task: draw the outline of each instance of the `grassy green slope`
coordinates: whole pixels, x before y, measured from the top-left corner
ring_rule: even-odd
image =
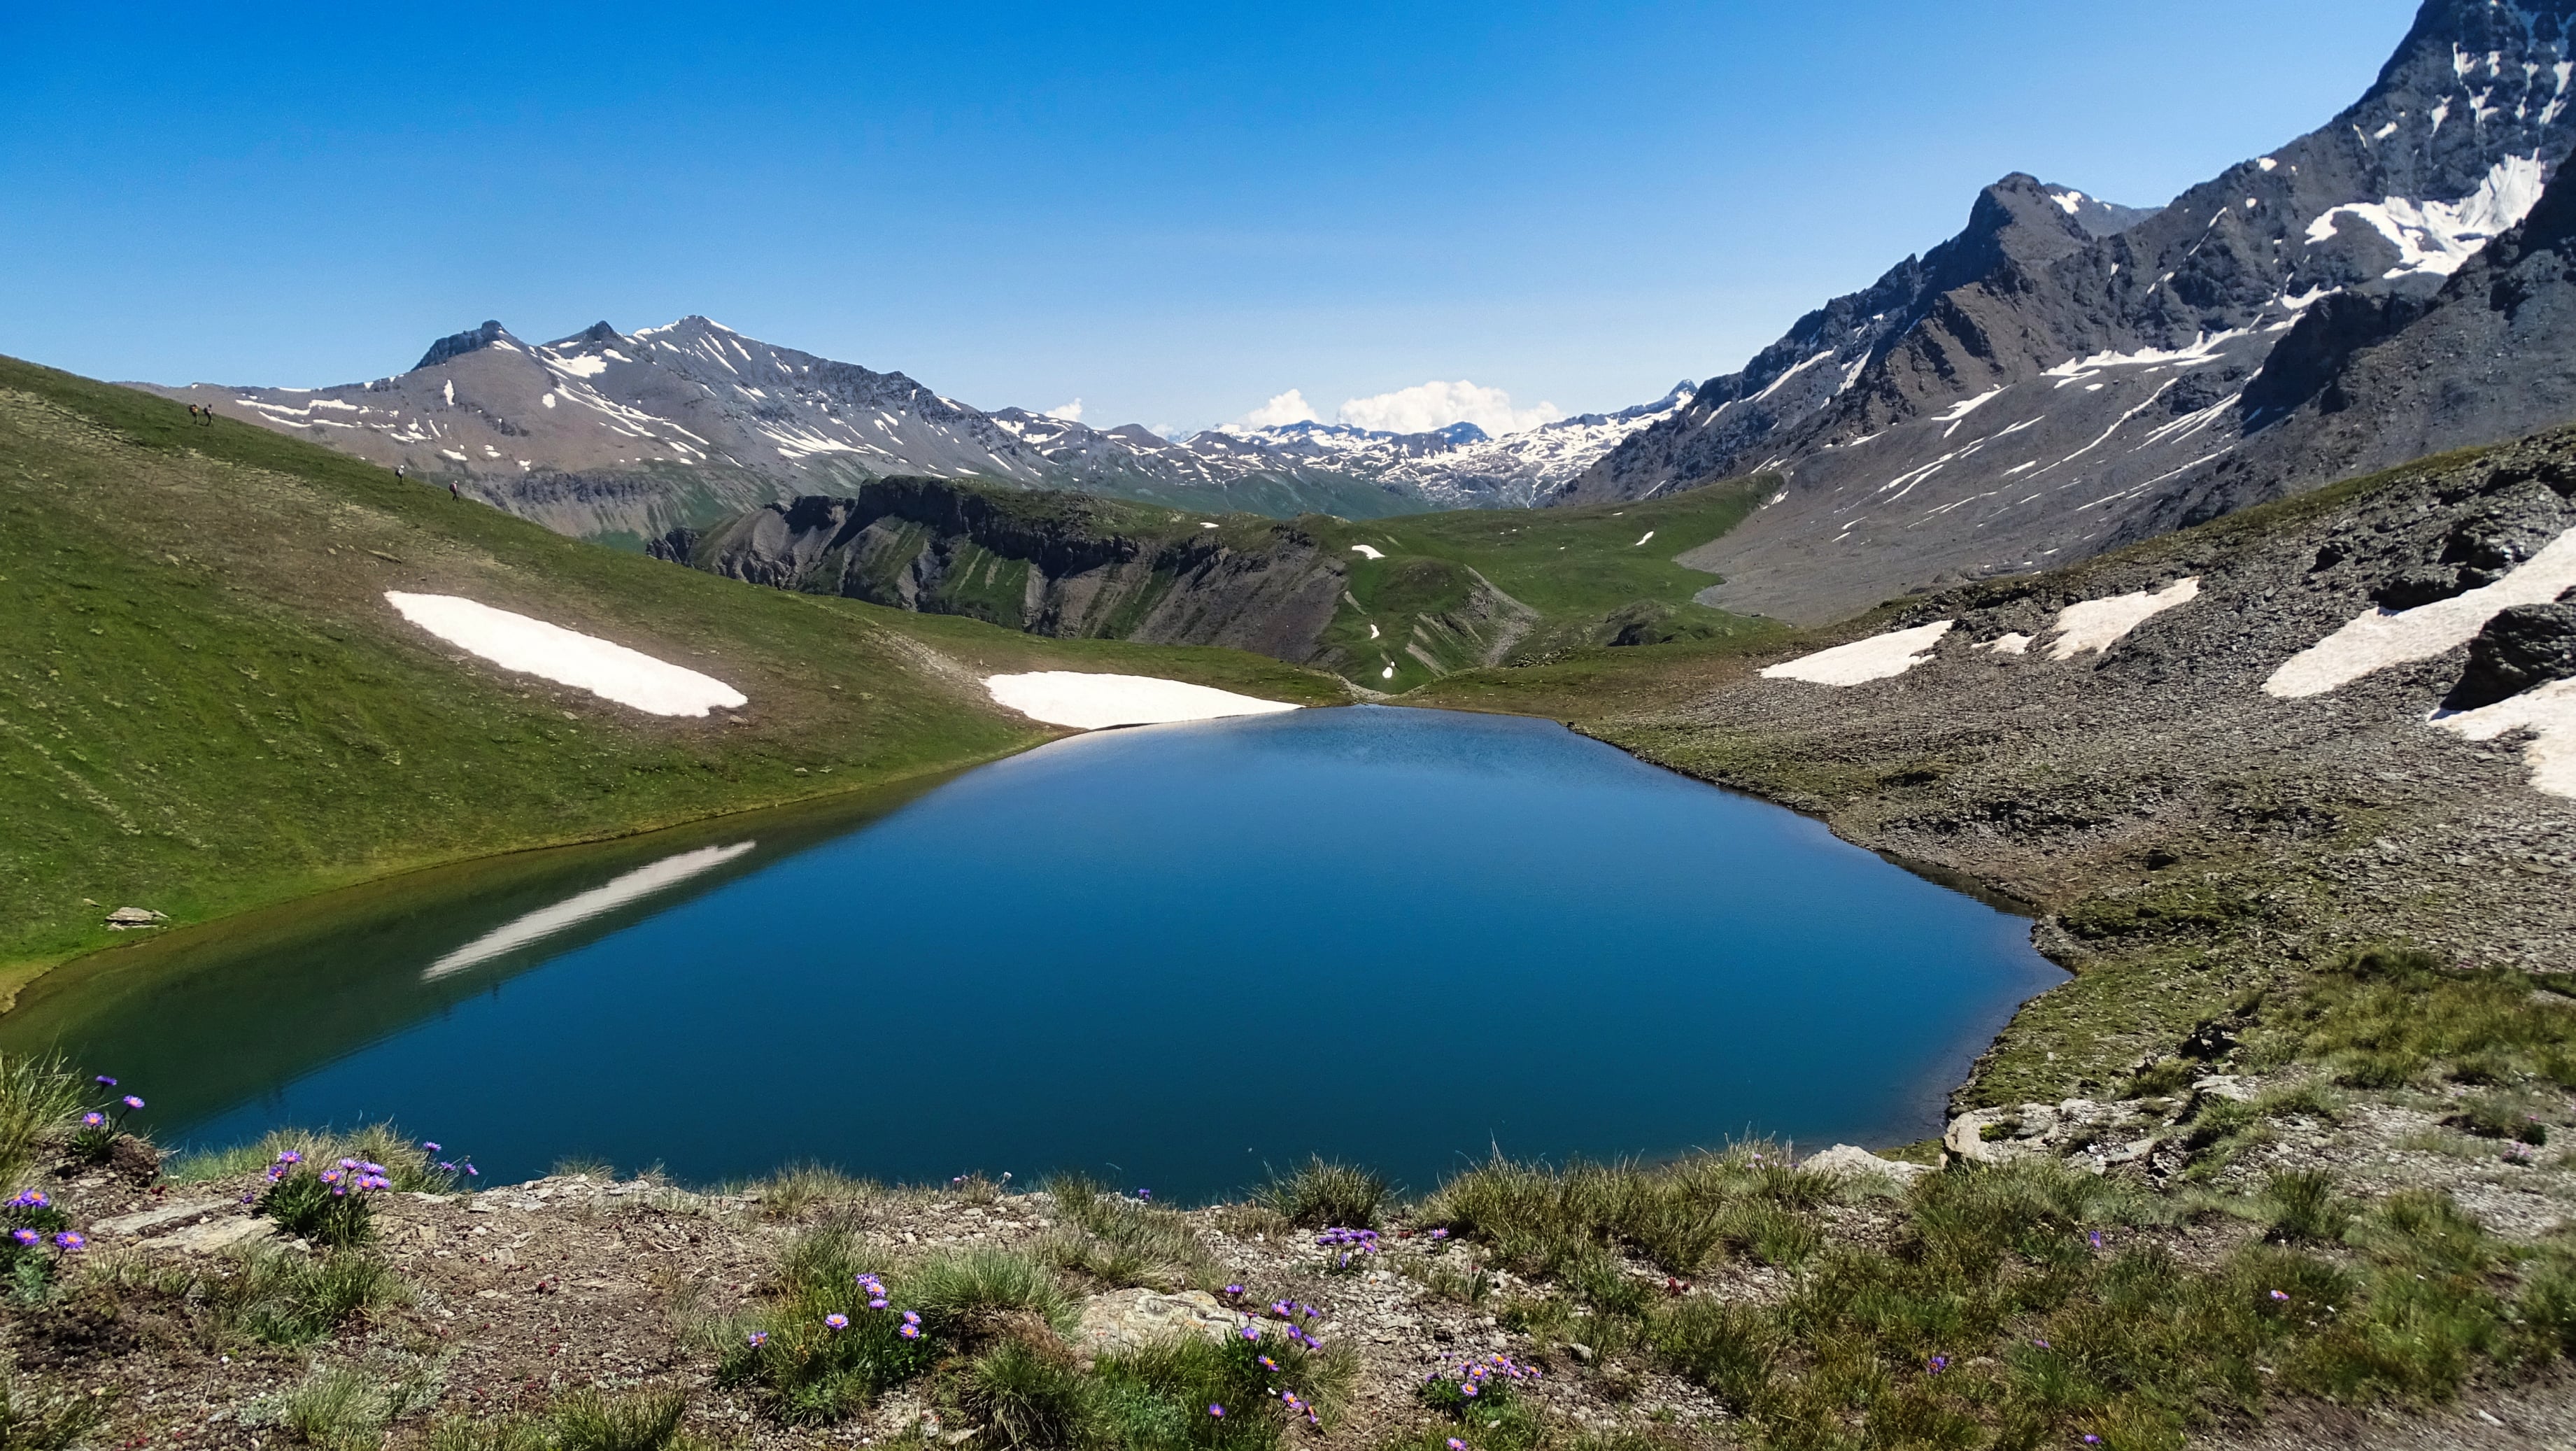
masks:
[[[192,424],[180,404],[0,358],[0,845],[0,986],[106,941],[102,909],[140,904],[188,922],[433,862],[608,835],[955,767],[1019,749],[1052,733],[991,705],[977,679],[991,669],[1136,670],[1315,704],[1341,698],[1328,680],[1235,652],[1035,639],[986,626],[750,587],[572,540],[318,447],[242,423]],[[464,656],[401,621],[381,599],[387,589],[460,594],[605,637],[723,678],[752,699],[747,709],[700,720],[659,720]]]

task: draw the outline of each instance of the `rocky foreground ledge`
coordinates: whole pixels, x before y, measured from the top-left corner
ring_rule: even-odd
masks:
[[[1427,1451],[1808,1444],[1783,1433],[1840,1427],[1834,1446],[2107,1444],[2111,1448],[2199,1445],[2519,1446],[2571,1444],[2576,1394],[2560,1350],[2576,1308],[2551,1309],[2543,1280],[2576,1220],[2576,1171],[2521,1126],[2487,1138],[2466,1115],[2473,1094],[2352,1094],[2307,1067],[2256,1075],[2172,1060],[2140,1075],[2145,1094],[1962,1113],[1916,1163],[1841,1145],[1798,1161],[1763,1145],[1660,1168],[1553,1172],[1499,1165],[1360,1230],[1337,1223],[1301,1180],[1270,1201],[1177,1211],[1087,1187],[1018,1193],[980,1180],[894,1191],[805,1170],[725,1193],[579,1171],[477,1192],[380,1191],[364,1245],[338,1250],[299,1239],[257,1209],[270,1177],[254,1170],[163,1178],[145,1155],[47,1176],[86,1246],[55,1258],[51,1290],[25,1280],[4,1316],[23,1422],[71,1429],[93,1446],[534,1448],[539,1446],[1084,1445],[1420,1447]],[[927,1263],[1020,1264],[1051,1282],[1041,1312],[942,1322],[931,1370],[817,1419],[740,1374],[742,1348],[796,1313],[796,1277],[821,1245],[894,1284],[895,1312]],[[997,1337],[1031,1345],[1077,1379],[1153,1361],[1159,1347],[1309,1346],[1297,1415],[1168,1426],[1169,1436],[1034,1433],[971,1388]],[[2141,1355],[2154,1326],[2097,1324],[2107,1314],[2252,1341],[2251,1385],[2161,1423],[2125,1401],[2022,1408],[2037,1354],[2103,1336],[2090,1355]],[[1924,1325],[1867,1332],[1867,1409],[1801,1403],[1833,1372],[1834,1326],[1801,1341],[1764,1331],[1878,1296]],[[544,1419],[588,1391],[624,1406],[664,1395],[671,1424],[603,1442]],[[2193,1289],[2169,1308],[2119,1303],[2140,1266]],[[1980,1283],[1928,1283],[1983,1234],[1998,1248]],[[2360,1318],[2408,1274],[2454,1298]],[[1955,1405],[1944,1440],[1871,1433]],[[1485,1403],[1440,1394],[1470,1367],[1497,1369]],[[2088,1280],[2104,1299],[2051,1305],[2040,1285]],[[2411,1360],[2381,1332],[2437,1344]],[[2005,1333],[1981,1337],[1970,1322],[1991,1311]]]

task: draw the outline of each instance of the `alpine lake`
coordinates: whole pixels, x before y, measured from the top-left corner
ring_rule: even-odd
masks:
[[[813,1160],[890,1183],[1079,1170],[1170,1202],[1224,1198],[1316,1153],[1369,1166],[1416,1192],[1491,1154],[1554,1161],[1666,1155],[1763,1135],[1808,1148],[1909,1143],[1939,1131],[1944,1096],[2020,1004],[2065,977],[2029,945],[2026,919],[1893,865],[1789,811],[1664,772],[1547,721],[1360,706],[1081,735],[926,786],[415,875],[95,956],[41,978],[0,1023],[0,1049],[63,1049],[84,1071],[113,1073],[150,1102],[137,1123],[182,1149],[247,1142],[271,1128],[390,1121],[473,1157],[488,1184],[528,1179],[574,1157],[711,1184]]]

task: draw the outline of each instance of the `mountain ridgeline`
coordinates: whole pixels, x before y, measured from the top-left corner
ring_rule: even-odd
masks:
[[[1356,522],[1321,514],[1278,520],[1236,513],[1213,518],[1069,492],[1018,490],[983,482],[900,477],[869,482],[844,496],[810,496],[755,509],[704,529],[675,529],[649,546],[657,557],[747,582],[937,614],[958,614],[1045,636],[1231,647],[1332,671],[1362,689],[1391,693],[1461,669],[1542,659],[1582,645],[1622,646],[1753,632],[1767,627],[1695,603],[1712,578],[1673,562],[1674,553],[1714,539],[1745,517],[1771,480],[1756,480],[1647,505],[1592,509],[1463,511]]]
[[[2320,129],[2232,168],[2149,214],[2107,212],[2079,193],[2016,174],[1985,191],[1960,236],[1804,318],[1740,372],[1703,383],[1688,405],[1617,446],[1562,493],[1571,503],[1650,497],[1767,465],[1790,480],[1787,495],[1698,562],[1729,575],[1722,603],[1806,621],[1835,617],[1900,592],[2081,558],[2126,538],[2323,481],[2332,472],[2263,437],[2286,419],[2282,396],[2322,390],[2319,343],[2355,333],[2355,316],[2501,308],[2502,294],[2444,292],[2482,250],[2530,214],[2576,137],[2572,0],[2431,0],[2363,99]],[[2351,463],[2400,456],[2421,440],[2488,444],[2563,420],[2572,360],[2559,332],[2518,325],[2492,334],[2515,351],[2498,371],[2445,348],[2423,348],[2413,398],[2380,383],[2392,415],[2386,448],[2346,447]],[[2291,339],[2309,389],[2256,381]],[[2500,380],[2521,400],[2475,397]],[[2332,309],[2299,338],[2303,318],[2320,305]]]
[[[198,385],[149,389],[435,481],[575,536],[635,543],[776,501],[851,489],[879,477],[920,476],[1082,492],[1193,509],[1289,516],[1315,511],[1363,519],[1435,508],[1527,504],[1559,489],[1620,440],[1670,414],[1690,397],[1688,387],[1619,413],[1582,415],[1498,439],[1469,424],[1410,434],[1314,424],[1209,431],[1175,442],[1134,424],[1106,430],[1016,407],[987,412],[939,394],[899,372],[882,372],[755,340],[700,316],[625,335],[605,322],[551,343],[529,344],[494,321],[434,342],[410,371],[369,382],[315,390]]]
[[[407,471],[572,534],[639,545],[679,530],[725,534],[746,514],[815,499],[875,500],[874,483],[907,478],[1088,494],[1212,518],[1379,520],[1436,509],[1629,506],[1769,470],[1783,482],[1737,530],[1703,542],[1682,568],[1723,578],[1701,605],[1806,624],[1837,619],[1887,598],[2071,562],[2185,524],[2431,451],[2499,442],[2576,418],[2576,338],[2559,163],[2576,144],[2576,0],[2429,0],[2366,94],[2323,127],[2230,168],[2158,209],[2131,208],[2018,173],[1983,190],[1960,234],[1808,314],[1743,368],[1635,406],[1491,438],[1469,423],[1402,435],[1313,422],[1211,430],[1178,440],[1014,408],[980,411],[907,378],[760,342],[698,316],[628,334],[603,323],[554,343],[527,344],[494,322],[440,341],[400,376],[318,391],[197,386],[154,390]],[[1261,585],[1233,578],[1222,606],[1191,585],[1178,593],[1215,613],[1188,627],[1143,583],[1038,592],[1019,608],[1029,628],[1161,632],[1293,646],[1310,635],[1322,594],[1265,595],[1293,549],[1283,538]],[[1167,560],[1121,564],[1138,579],[1200,580],[1206,543],[1175,543]],[[932,570],[909,596],[937,609],[988,587]],[[1249,620],[1258,598],[1287,613],[1272,625]],[[870,561],[892,546],[882,529],[861,550]]]

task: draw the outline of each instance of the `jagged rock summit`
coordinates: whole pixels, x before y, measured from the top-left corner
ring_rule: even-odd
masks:
[[[2130,213],[2019,174],[1986,189],[1960,236],[1808,316],[1740,373],[1708,381],[1688,405],[1622,443],[1562,492],[1569,502],[1637,498],[1770,466],[1791,481],[1775,503],[1692,562],[1728,576],[1709,602],[1808,622],[1831,618],[1911,589],[2082,558],[2156,520],[2267,424],[2248,407],[2248,386],[2309,310],[2333,297],[2427,299],[2530,213],[2576,138],[2574,0],[2430,0],[2369,92],[2325,127],[2230,169],[2151,213]]]

